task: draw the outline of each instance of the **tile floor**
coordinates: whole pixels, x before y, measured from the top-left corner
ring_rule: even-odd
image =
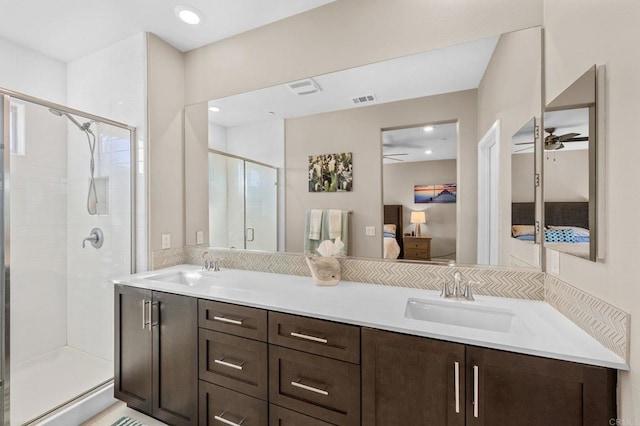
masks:
[[[113,377],[113,363],[70,347],[66,346],[12,366],[10,374],[11,393],[10,391],[11,424],[20,425],[66,402],[97,385],[108,380]]]

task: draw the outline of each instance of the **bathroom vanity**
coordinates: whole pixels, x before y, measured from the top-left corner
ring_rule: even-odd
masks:
[[[482,425],[521,424],[603,425],[616,416],[616,369],[629,369],[625,362],[602,346],[544,302],[477,296],[475,302],[443,300],[433,291],[346,282],[333,287],[315,287],[307,277],[235,270],[208,272],[190,264],[134,275],[115,281],[116,345],[115,396],[132,407],[174,425],[423,425]]]

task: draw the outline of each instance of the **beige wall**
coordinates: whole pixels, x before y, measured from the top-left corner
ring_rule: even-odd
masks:
[[[534,202],[534,180],[535,166],[534,153],[521,153],[519,154],[513,154],[511,160],[511,202]]]
[[[481,1],[471,0],[444,1],[440,0],[340,0],[308,12],[191,51],[186,54],[186,105],[195,103],[370,63],[534,26],[542,23],[541,0],[485,0]]]
[[[544,156],[544,197],[545,201],[553,202],[562,201],[589,201],[589,150],[560,150],[558,151],[545,151]]]
[[[635,225],[640,209],[640,198],[638,194],[640,146],[637,142],[638,116],[640,109],[640,57],[636,54],[640,37],[640,2],[633,0],[614,0],[606,2],[594,0],[545,0],[545,15],[546,99],[553,99],[594,64],[605,65],[607,74],[606,91],[607,111],[606,152],[607,198],[607,255],[605,263],[593,263],[560,253],[560,278],[573,284],[631,313],[631,340],[630,357],[631,373],[620,373],[619,417],[631,423],[640,421],[640,340],[638,332],[640,328],[640,263],[637,258],[640,253],[640,232]]]
[[[432,237],[431,246],[431,258],[445,257],[455,259],[456,245],[456,217],[457,203],[414,204],[414,185],[456,183],[457,175],[457,160],[446,160],[428,161],[387,164],[383,165],[383,196],[384,204],[403,204],[403,219],[404,229],[398,232],[408,233],[415,230],[415,225],[410,223],[410,217],[411,211],[425,210],[426,215],[426,224],[421,225],[421,232]],[[461,234],[460,238],[469,238]],[[476,237],[472,237],[474,242]]]
[[[185,219],[185,241],[185,245],[196,245],[196,231],[203,231],[203,242],[209,242],[209,197],[208,193],[209,189],[207,172],[208,168],[208,109],[206,103],[200,103],[184,109],[184,123],[185,187]]]
[[[183,135],[184,81],[184,54],[152,34],[148,34],[147,45],[148,122],[149,170],[149,253],[161,249],[161,235],[167,233],[171,234],[171,247],[181,247],[185,245],[184,230],[184,168]]]
[[[541,89],[542,62],[541,53],[542,34],[540,26],[502,35],[500,39],[478,89],[478,140],[486,133],[496,120],[500,119],[500,152],[499,157],[500,175],[508,178],[499,178],[499,194],[511,194],[511,140],[513,135],[533,117],[540,117],[542,109]],[[498,212],[500,236],[499,265],[510,265],[511,196],[500,197]]]
[[[286,251],[303,252],[303,235],[306,210],[316,208],[338,208],[352,211],[351,220],[350,255],[366,257],[382,257],[382,237],[380,227],[383,221],[382,194],[381,129],[399,126],[408,126],[458,120],[458,198],[457,209],[458,231],[460,235],[476,235],[475,207],[463,209],[459,206],[476,206],[477,151],[476,146],[476,89],[448,94],[426,97],[342,111],[333,112],[286,120],[285,125],[286,140],[285,153],[286,175]],[[353,155],[353,191],[348,193],[308,193],[308,155],[351,151]],[[473,263],[475,259],[476,243],[474,237],[457,242],[458,262]],[[365,236],[365,226],[376,226],[376,237]]]

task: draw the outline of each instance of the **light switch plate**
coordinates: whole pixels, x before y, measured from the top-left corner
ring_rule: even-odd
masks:
[[[169,249],[171,246],[171,234],[162,234],[162,249]]]
[[[365,235],[368,236],[375,236],[375,226],[366,226],[365,229]]]
[[[196,234],[196,244],[203,244],[204,239],[204,235],[203,231],[197,231]]]

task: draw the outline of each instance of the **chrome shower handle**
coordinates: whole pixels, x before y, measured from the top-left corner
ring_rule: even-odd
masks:
[[[95,248],[99,249],[98,248],[102,247],[104,240],[104,234],[100,228],[93,228],[90,233],[89,237],[84,238],[82,242],[82,248],[84,248],[87,241]]]

